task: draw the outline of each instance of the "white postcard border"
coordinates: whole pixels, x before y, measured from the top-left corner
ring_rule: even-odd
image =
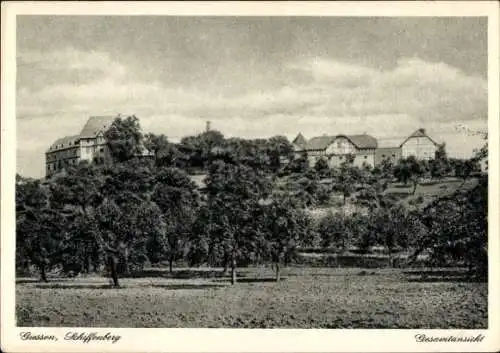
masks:
[[[499,193],[499,90],[498,5],[495,1],[461,2],[287,2],[113,2],[2,2],[2,43],[1,166],[1,289],[1,349],[11,352],[98,352],[199,352],[330,352],[334,351],[353,352],[364,351],[368,352],[465,351],[474,352],[495,351],[500,349],[500,289],[499,266],[500,252],[498,207]],[[489,298],[488,317],[489,325],[487,330],[335,330],[313,329],[305,330],[285,329],[155,329],[91,328],[15,328],[15,275],[14,266],[15,242],[14,185],[16,165],[16,136],[15,91],[16,69],[15,16],[20,14],[160,15],[246,15],[277,16],[290,15],[313,16],[488,16],[489,163]],[[63,340],[66,332],[79,332],[120,335],[121,339],[116,343],[85,343]],[[417,343],[414,336],[421,333],[431,336],[471,336],[484,335],[482,343]],[[19,334],[26,331],[58,336],[59,342],[37,342],[21,341]]]

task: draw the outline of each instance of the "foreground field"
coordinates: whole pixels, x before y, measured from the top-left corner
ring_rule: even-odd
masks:
[[[214,276],[216,272],[193,270],[178,271],[172,279],[164,270],[152,270],[144,274],[148,277],[122,279],[122,288],[111,288],[107,279],[96,277],[72,279],[54,279],[49,283],[39,283],[32,279],[19,279],[16,288],[16,311],[19,326],[147,327],[308,328],[432,328],[438,329],[461,328],[475,329],[487,327],[487,284],[463,281],[456,271],[425,274],[388,269],[380,270],[318,268],[285,268],[282,281],[276,283],[272,281],[272,270],[264,268],[240,270],[240,283],[234,286],[230,285],[227,278]]]

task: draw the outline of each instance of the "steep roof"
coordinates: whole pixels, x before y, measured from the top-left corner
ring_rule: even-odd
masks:
[[[429,137],[426,132],[425,129],[421,128],[414,132],[401,143],[400,147],[402,147],[409,139],[419,137],[425,137],[427,138],[437,146],[439,144]]]
[[[110,127],[113,122],[116,118],[115,116],[91,116],[88,120],[84,126],[80,134],[80,138],[94,138],[97,134],[105,129]]]
[[[311,138],[305,146],[305,150],[321,150],[325,149],[334,142],[336,138],[340,137],[344,137],[351,141],[357,148],[362,149],[373,149],[377,148],[377,140],[373,137],[366,134],[360,135],[341,135],[331,136],[325,135]]]
[[[373,149],[377,148],[377,139],[372,136],[365,134],[361,134],[363,135],[345,135],[346,138],[348,138],[357,148],[362,149]],[[344,135],[338,135],[340,136],[344,136]]]
[[[325,136],[314,137],[310,139],[307,143],[305,147],[306,150],[321,150],[325,149],[335,140],[336,136],[331,136],[323,135]]]
[[[299,132],[299,133],[296,137],[292,142],[294,144],[301,147],[305,147],[307,145],[307,141],[303,135]]]
[[[77,144],[79,140],[79,135],[75,135],[71,136],[66,136],[58,139],[49,147],[48,151],[58,150],[70,147]]]

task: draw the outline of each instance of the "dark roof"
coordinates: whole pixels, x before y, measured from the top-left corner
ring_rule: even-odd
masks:
[[[91,138],[96,137],[97,134],[105,129],[110,127],[113,122],[116,118],[115,116],[91,116],[88,120],[84,126],[80,134],[80,138]]]
[[[305,146],[306,151],[307,150],[323,150],[327,148],[330,144],[332,144],[336,137],[337,136],[331,136],[323,135],[325,136],[314,137],[309,140]]]
[[[402,147],[410,138],[421,137],[425,137],[427,138],[437,146],[438,145],[440,145],[433,140],[433,139],[428,136],[425,130],[426,129],[420,128],[414,132],[407,138],[401,143],[400,147]]]
[[[307,145],[307,141],[301,133],[299,131],[299,133],[295,139],[291,142],[294,144],[301,147],[305,147]]]
[[[357,148],[362,149],[373,149],[377,148],[377,139],[372,136],[365,134],[361,134],[363,135],[337,135],[339,136],[343,136],[350,140]]]
[[[307,150],[323,150],[325,149],[334,142],[336,138],[341,137],[345,137],[359,149],[377,149],[377,140],[373,137],[364,133],[363,135],[341,135],[331,136],[325,135],[311,138],[307,143],[304,148]]]
[[[49,148],[48,152],[51,151],[58,150],[66,148],[71,147],[77,144],[79,140],[79,135],[75,135],[71,136],[67,136],[57,139]]]

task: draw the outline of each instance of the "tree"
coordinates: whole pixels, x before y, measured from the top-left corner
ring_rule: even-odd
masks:
[[[147,259],[146,251],[147,241],[152,235],[163,232],[163,222],[161,214],[157,206],[149,202],[141,202],[137,199],[133,199],[119,207],[113,200],[105,199],[103,203],[97,208],[94,217],[98,231],[96,234],[101,254],[104,254],[111,278],[114,286],[119,286],[119,273],[127,273],[131,271],[131,266],[142,266]]]
[[[142,153],[141,143],[142,145],[142,136],[139,119],[133,115],[125,118],[116,118],[108,130],[105,131],[104,135],[112,158],[114,162],[124,162],[133,158]]]
[[[293,158],[293,154],[294,152],[293,147],[286,137],[282,136],[275,136],[270,138],[267,142],[267,153],[269,157],[271,171],[277,172],[282,166],[281,158],[285,158],[289,163]]]
[[[19,258],[18,263],[22,263],[23,265],[32,264],[39,270],[42,281],[47,282],[47,272],[55,266],[61,264],[61,257],[63,250],[62,246],[64,238],[65,218],[56,210],[52,210],[49,203],[49,190],[43,187],[38,180],[35,180],[16,185],[16,253]]]
[[[99,169],[95,165],[83,162],[76,166],[68,168],[67,173],[52,180],[49,185],[50,189],[50,199],[52,207],[61,208],[67,206],[71,206],[78,209],[84,215],[88,213],[90,208],[95,207],[102,201],[101,188],[103,187],[104,181]]]
[[[288,170],[292,173],[301,174],[305,174],[309,169],[309,164],[307,154],[306,152],[302,152],[298,157],[296,156],[287,167]]]
[[[311,206],[317,204],[317,197],[320,190],[319,178],[317,174],[314,169],[310,169],[303,175],[299,175],[299,178],[296,182],[296,197],[300,202],[300,206]],[[322,197],[326,195],[323,194]]]
[[[155,176],[155,185],[152,195],[152,199],[159,207],[164,216],[165,224],[165,250],[168,255],[169,267],[171,273],[173,270],[173,261],[182,254],[184,247],[187,243],[188,235],[195,220],[196,213],[198,206],[198,196],[196,190],[196,186],[193,181],[189,178],[185,172],[175,168],[163,167]]]
[[[163,134],[160,135],[156,135],[152,133],[147,133],[144,138],[144,146],[150,151],[154,154],[155,161],[155,165],[158,167],[166,166],[177,167],[184,167],[181,153],[176,146],[176,145],[169,142],[167,137]]]
[[[448,159],[448,155],[446,152],[446,144],[443,143],[439,145],[435,153],[434,158],[435,159],[444,161]]]
[[[477,163],[474,159],[460,160],[458,159],[454,161],[455,177],[460,177],[463,181],[461,185],[461,187],[464,185],[467,180],[477,168]]]
[[[282,200],[276,200],[266,207],[264,209],[263,215],[265,219],[263,223],[266,225],[263,242],[268,255],[275,265],[276,271],[276,281],[280,281],[280,268],[286,256],[290,257],[294,253],[298,246],[310,243],[311,228],[310,227],[311,221],[304,211],[296,208],[291,199],[286,198]]]
[[[212,149],[216,147],[223,147],[225,142],[223,134],[214,130],[209,130],[195,136],[188,136],[181,139],[179,146],[180,150],[188,156],[188,167],[198,169],[207,167],[207,165]]]
[[[107,198],[115,202],[119,206],[135,199],[139,202],[148,200],[155,184],[153,169],[148,161],[134,159],[121,163],[113,164],[105,167],[102,171],[103,184],[101,190],[102,198]]]
[[[399,182],[403,182],[406,186],[410,180],[413,185],[412,195],[414,195],[421,178],[424,176],[426,169],[423,163],[419,161],[413,156],[410,156],[404,159],[401,159],[394,169],[394,175]]]
[[[122,226],[121,222],[123,219],[122,213],[119,207],[112,201],[107,199],[97,208],[95,218],[97,226],[98,224],[99,231],[97,234],[98,243],[101,251],[105,254],[106,263],[115,288],[119,286],[117,263],[119,258],[120,248],[124,244],[119,240],[123,234],[121,227]]]
[[[316,163],[314,166],[315,171],[317,172],[321,179],[322,178],[328,177],[329,173],[328,174],[330,167],[329,169],[328,163],[324,158],[320,158]]]
[[[210,167],[206,182],[207,206],[210,213],[209,219],[211,223],[210,227],[219,228],[217,242],[229,257],[231,265],[231,284],[236,283],[236,270],[238,259],[248,258],[255,253],[255,240],[258,223],[255,216],[259,211],[259,202],[269,196],[271,192],[271,185],[269,180],[261,170],[252,168],[241,164],[227,164],[222,161],[215,161]]]
[[[420,233],[423,227],[418,217],[413,216],[402,204],[395,204],[388,208],[382,208],[371,214],[371,221],[370,223],[377,235],[377,243],[384,246],[392,262],[392,255],[395,250],[407,249],[411,241],[410,239]]]
[[[327,248],[333,246],[342,250],[343,251],[347,250],[352,240],[351,228],[349,226],[349,218],[342,214],[336,214],[331,211],[319,221],[317,228],[318,235],[320,236],[322,248]]]
[[[488,230],[488,175],[482,175],[478,180],[478,184],[469,190],[459,189],[453,194],[444,196],[435,200],[423,209],[420,217],[427,230],[416,239],[416,247],[413,258],[426,249],[430,252],[432,263],[437,266],[452,263],[456,264],[464,263],[468,268],[470,274],[482,277],[487,276],[488,260],[487,242]]]
[[[437,150],[436,150],[434,159],[429,161],[429,165],[431,177],[437,179],[442,179],[444,176],[449,174],[451,170],[444,143],[439,145]]]
[[[91,272],[93,266],[93,271],[98,271],[102,263],[103,255],[100,251],[99,245],[97,241],[97,235],[98,229],[92,212],[85,214],[77,213],[70,214],[65,230],[67,235],[64,237],[62,246],[64,250],[62,258],[62,271],[67,275],[76,275],[82,272],[87,273]]]
[[[132,202],[122,207],[122,214],[123,218],[121,227],[122,227],[121,241],[122,243],[120,248],[118,273],[130,273],[134,270],[142,268],[149,259],[148,246],[152,239],[157,239],[162,240],[166,238],[167,228],[167,223],[163,214],[159,207],[154,202],[148,201],[138,203]],[[161,249],[166,247],[165,241],[159,244]]]
[[[356,185],[362,183],[362,175],[361,170],[357,167],[353,165],[355,155],[348,155],[343,163],[335,170],[334,177],[334,184],[333,189],[336,191],[341,193],[343,197],[343,203],[345,206],[346,198],[350,196],[356,189]]]

